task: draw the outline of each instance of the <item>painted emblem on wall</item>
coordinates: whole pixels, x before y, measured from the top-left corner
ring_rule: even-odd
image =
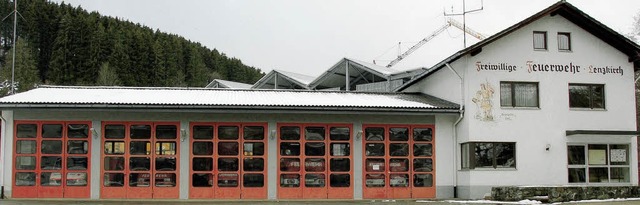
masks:
[[[494,88],[488,81],[480,84],[480,90],[477,91],[472,99],[476,106],[476,111],[475,118],[484,121],[493,121],[494,119],[493,112],[492,114],[493,106],[492,101],[494,93]]]

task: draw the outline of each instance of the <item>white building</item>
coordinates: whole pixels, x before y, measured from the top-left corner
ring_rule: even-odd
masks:
[[[46,86],[0,99],[2,114],[2,135],[0,181],[8,198],[83,198],[96,199],[119,198],[236,199],[336,199],[423,198],[482,198],[498,186],[637,186],[638,182],[634,80],[633,73],[640,65],[640,47],[567,3],[559,2],[529,18],[453,55],[399,87],[395,93],[371,93],[336,91],[187,89],[171,88],[67,87]],[[309,81],[301,89],[314,84]]]

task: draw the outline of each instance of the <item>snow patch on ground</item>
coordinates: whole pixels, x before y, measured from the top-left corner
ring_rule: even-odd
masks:
[[[515,202],[498,201],[484,200],[472,200],[468,201],[464,200],[445,200],[444,202],[454,203],[467,204],[542,204],[542,202],[534,200],[523,200]],[[421,203],[436,202],[438,201],[431,201],[419,200],[415,202]]]

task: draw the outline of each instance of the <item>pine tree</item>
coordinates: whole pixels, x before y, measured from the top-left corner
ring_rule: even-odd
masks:
[[[37,65],[31,49],[26,41],[18,38],[16,46],[15,67],[13,70],[16,88],[17,93],[29,90],[37,86],[40,82],[39,74],[36,65]],[[1,91],[0,95],[4,95],[8,94],[9,88],[11,83],[12,75],[13,49],[11,49],[5,57],[6,66],[3,67],[0,73],[0,81],[4,82],[5,87]]]

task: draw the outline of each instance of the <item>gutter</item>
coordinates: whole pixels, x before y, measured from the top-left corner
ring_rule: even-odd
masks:
[[[455,198],[457,198],[457,171],[457,163],[455,163],[458,158],[457,154],[458,152],[458,148],[457,144],[458,140],[457,129],[457,125],[461,122],[464,117],[464,104],[465,100],[464,89],[464,81],[463,77],[456,72],[450,65],[449,63],[445,63],[446,67],[450,69],[460,80],[460,90],[461,94],[460,98],[459,115],[458,119],[455,121],[452,128],[453,132],[453,142],[454,140],[453,146],[454,154],[453,173],[454,171],[453,177],[454,191],[453,189],[454,197]]]

